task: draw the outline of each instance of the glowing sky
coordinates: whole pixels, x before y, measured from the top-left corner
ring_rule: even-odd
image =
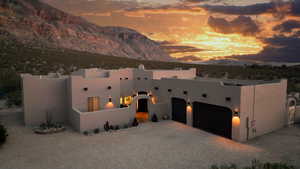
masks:
[[[134,29],[152,39],[162,43],[170,53],[171,56],[178,58],[194,58],[191,60],[223,58],[234,55],[266,54],[267,49],[276,49],[290,45],[277,42],[278,37],[293,38],[300,38],[300,19],[299,0],[292,0],[288,1],[282,0],[180,0],[43,0],[53,6],[86,19],[101,26],[121,26]]]

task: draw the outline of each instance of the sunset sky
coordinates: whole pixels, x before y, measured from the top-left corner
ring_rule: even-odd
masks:
[[[151,39],[162,43],[166,50],[174,57],[192,61],[220,58],[225,58],[231,56],[246,55],[246,57],[270,59],[286,61],[300,56],[300,0],[292,0],[288,1],[280,0],[192,0],[43,0],[51,5],[74,15],[80,16],[100,26],[121,26],[134,29],[150,38]]]

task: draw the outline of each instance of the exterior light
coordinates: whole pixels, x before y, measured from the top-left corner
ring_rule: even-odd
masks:
[[[105,106],[107,109],[114,108],[114,103],[113,105],[112,99],[113,98],[109,97],[109,101],[108,102]]]
[[[186,95],[189,93],[187,91],[183,91],[183,94]]]
[[[192,106],[190,101],[188,99],[186,110],[186,112],[191,113],[192,111]]]
[[[203,93],[205,94],[202,94],[203,99],[204,98],[207,98],[207,94]]]
[[[159,90],[159,87],[154,87],[155,90]]]
[[[240,126],[240,122],[239,109],[237,108],[236,107],[233,111],[232,126],[235,127],[239,127]]]
[[[152,95],[150,95],[150,97],[152,104],[156,104],[156,97]]]
[[[238,116],[233,116],[232,121],[232,126],[235,127],[239,127],[240,125],[240,117]]]
[[[231,102],[231,97],[226,97],[225,100],[229,102],[230,100]]]
[[[113,88],[110,86],[108,86],[107,89],[110,90]]]
[[[82,89],[85,91],[88,91],[88,88],[86,87]]]

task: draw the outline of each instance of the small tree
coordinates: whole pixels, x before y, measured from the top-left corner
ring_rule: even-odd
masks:
[[[139,123],[137,119],[135,117],[132,123],[132,126],[135,127],[139,125]]]
[[[4,144],[6,141],[8,135],[7,132],[6,127],[5,129],[4,125],[0,124],[0,145]]]
[[[106,123],[104,125],[104,129],[105,131],[109,131],[110,130],[110,126],[108,121],[106,121]]]
[[[153,114],[152,118],[151,119],[152,122],[158,122],[158,118],[156,114]]]

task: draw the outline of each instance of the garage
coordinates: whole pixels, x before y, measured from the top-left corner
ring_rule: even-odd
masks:
[[[214,105],[198,102],[194,102],[193,105],[193,127],[212,133],[221,136],[231,139],[232,125],[232,111],[228,108],[220,106]]]
[[[184,99],[176,98],[172,98],[172,120],[182,123],[186,124],[186,101]]]

